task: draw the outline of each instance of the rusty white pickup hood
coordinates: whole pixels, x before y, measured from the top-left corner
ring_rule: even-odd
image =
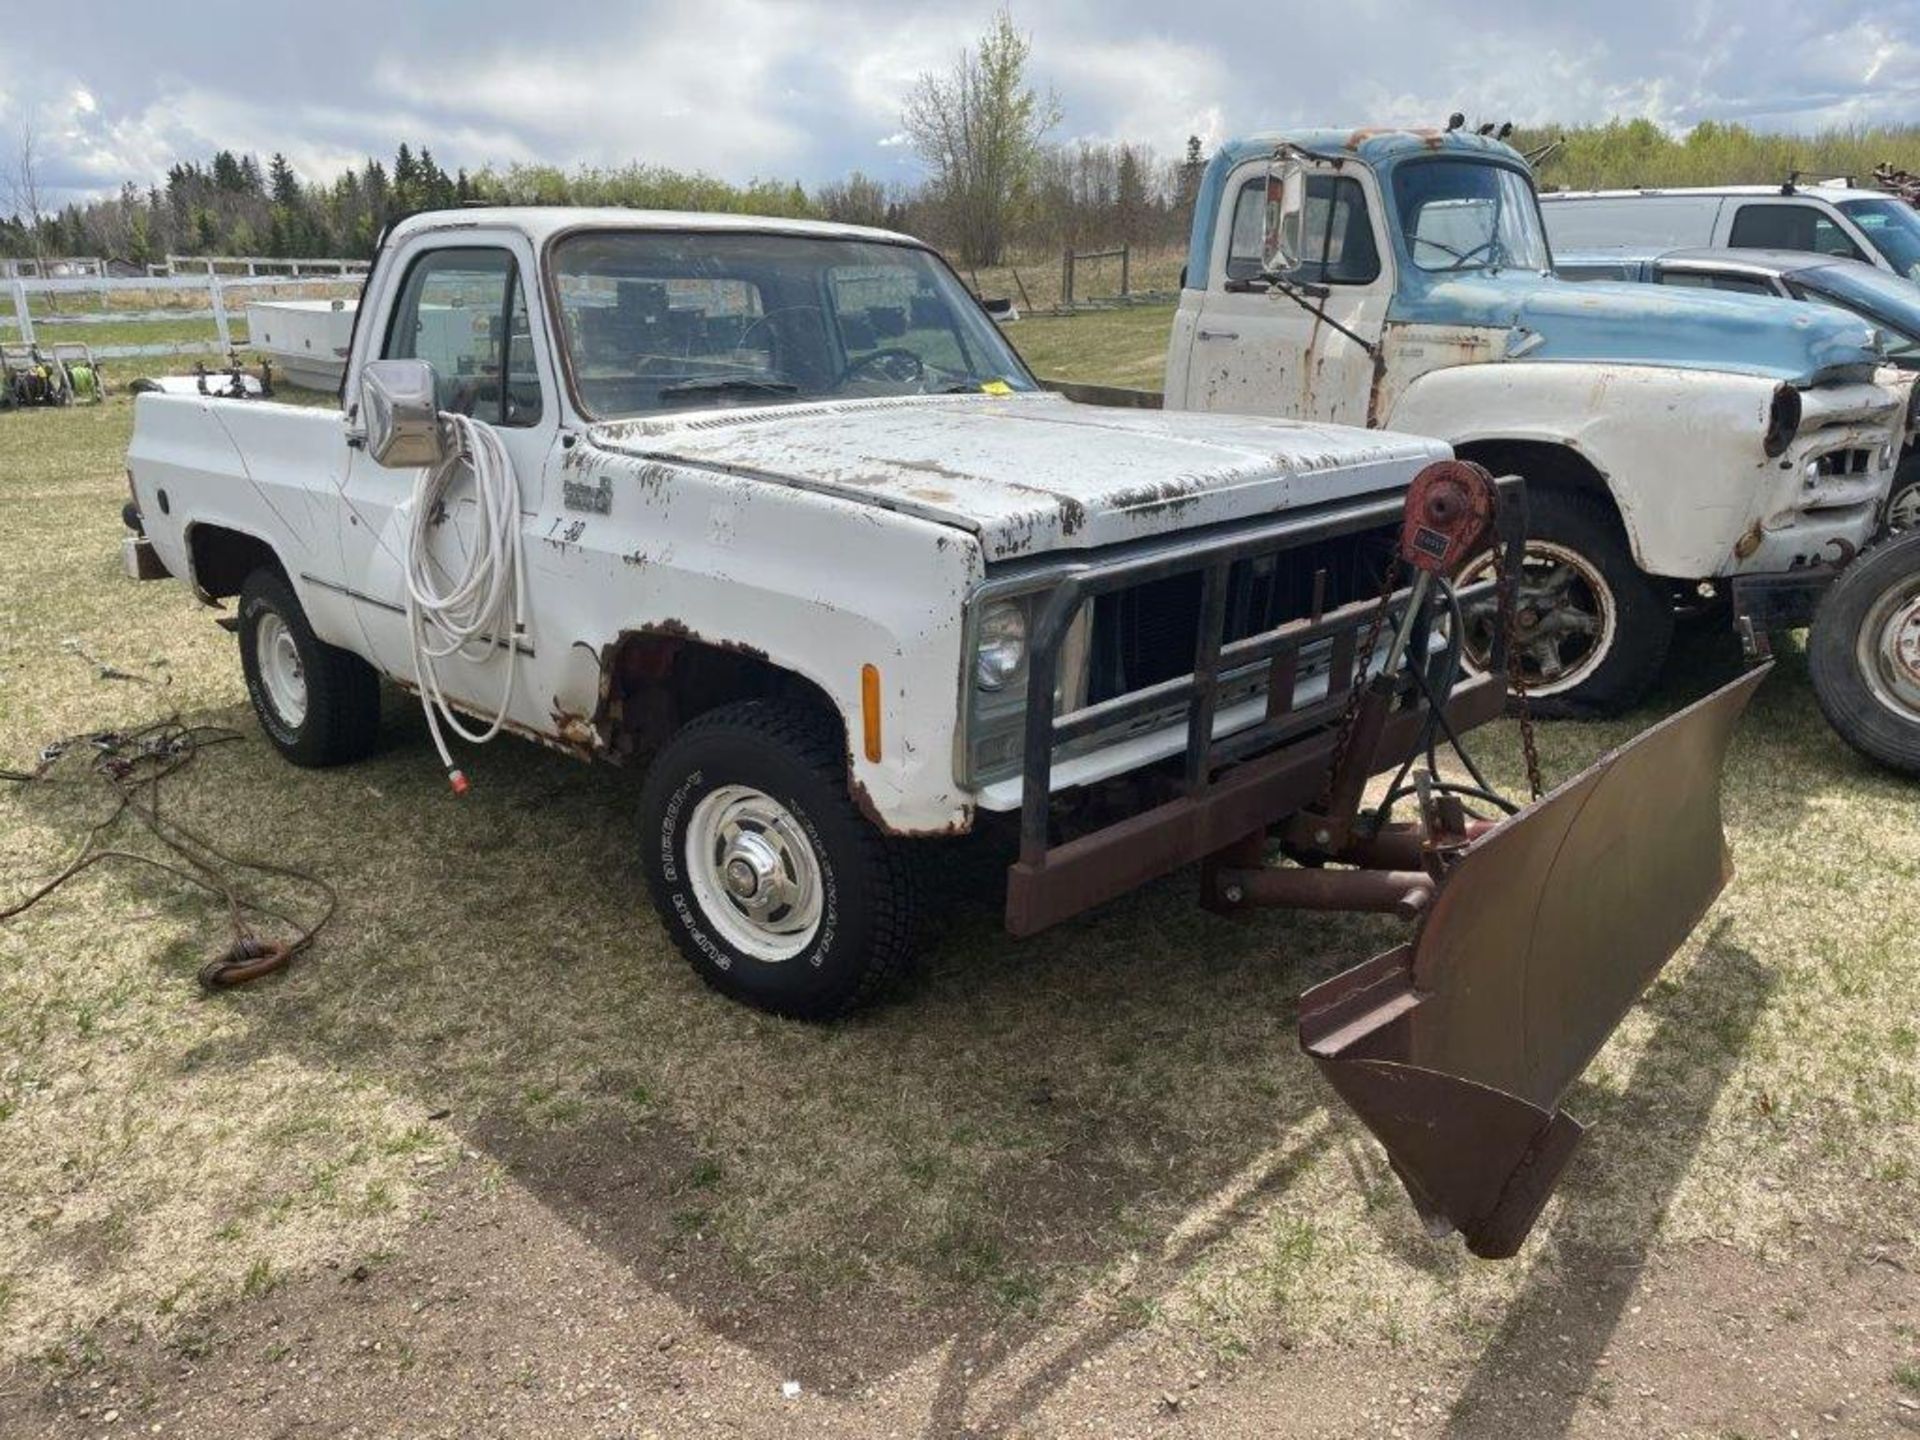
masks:
[[[666,419],[607,422],[592,427],[588,438],[598,447],[661,463],[716,470],[824,492],[959,527],[978,535],[989,560],[1061,548],[1087,548],[1403,487],[1421,465],[1450,453],[1443,442],[1386,432],[1272,419],[1087,406],[1045,392],[832,402],[703,412]]]

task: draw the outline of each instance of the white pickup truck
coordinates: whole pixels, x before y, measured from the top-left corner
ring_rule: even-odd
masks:
[[[1390,952],[1302,1022],[1315,1057],[1397,1157],[1423,1210],[1448,1217],[1489,1255],[1519,1244],[1579,1127],[1557,1111],[1558,1097],[1709,903],[1726,876],[1716,799],[1720,754],[1747,680],[1500,825],[1470,818],[1445,780],[1423,777],[1419,826],[1359,806],[1363,782],[1502,712],[1501,679],[1462,676],[1451,564],[1484,539],[1496,482],[1436,441],[1322,423],[1087,408],[1042,389],[945,263],[913,239],[869,230],[738,217],[522,208],[421,214],[390,231],[364,288],[339,410],[204,393],[142,394],[128,458],[142,572],[177,575],[210,605],[237,597],[240,659],[263,732],[294,763],[325,766],[367,755],[379,737],[379,678],[422,692],[436,733],[478,720],[590,759],[646,761],[641,845],[661,923],[703,979],[730,996],[788,1015],[832,1016],[871,997],[913,953],[913,839],[966,833],[992,811],[1021,815],[1006,904],[1009,928],[1026,935],[1198,860],[1216,909],[1268,903],[1427,915],[1418,945]],[[1426,1068],[1387,1095],[1366,1089],[1376,1067],[1404,1048]],[[1660,797],[1659,814],[1586,801],[1621,786]],[[1269,867],[1265,837],[1286,821],[1299,867]],[[1541,890],[1580,897],[1565,913],[1540,905]],[[1555,878],[1593,840],[1577,880]]]

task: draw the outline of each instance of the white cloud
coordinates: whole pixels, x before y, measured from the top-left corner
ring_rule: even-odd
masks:
[[[916,169],[900,113],[918,75],[947,68],[989,21],[996,0],[647,0],[611,8],[596,0],[541,0],[532,25],[524,0],[463,0],[457,27],[443,8],[396,5],[390,0],[332,0],[322,11],[277,11],[234,29],[181,25],[163,10],[128,9],[103,39],[85,11],[40,5],[9,17],[0,62],[0,137],[31,115],[46,147],[48,183],[65,197],[159,179],[169,164],[224,148],[287,155],[301,174],[318,179],[404,141],[428,145],[447,167],[528,161],[608,165],[635,159],[726,176],[823,180],[865,163],[904,178]],[[1643,115],[1678,131],[1709,117],[1788,127],[1920,120],[1920,5],[1910,0],[1625,0],[1488,7],[1486,0],[1347,0],[1330,10],[1285,6],[1256,28],[1243,0],[1188,0],[1173,14],[1156,0],[1016,0],[1015,23],[1033,29],[1033,80],[1057,91],[1065,110],[1057,138],[1142,141],[1171,157],[1196,133],[1209,147],[1230,134],[1275,125],[1435,122],[1457,107],[1478,118],[1574,122]]]
[[[1063,99],[1069,102],[1067,126],[1079,138],[1146,143],[1166,155],[1182,152],[1188,136],[1198,134],[1209,149],[1223,137],[1222,97],[1235,87],[1226,53],[1157,37],[1106,40],[1072,47],[1052,69]],[[1094,126],[1073,123],[1075,110],[1097,119]]]
[[[374,88],[392,104],[450,117],[464,114],[542,142],[519,147],[530,156],[538,147],[554,158],[609,163],[629,158],[737,174],[791,162],[805,136],[779,114],[778,97],[770,83],[766,28],[783,25],[779,7],[721,0],[713,6],[712,31],[689,26],[654,29],[628,40],[608,39],[585,53],[507,52],[449,67],[433,56],[390,55],[374,66]],[[727,64],[715,64],[715,35],[757,34],[763,44],[734,50]]]

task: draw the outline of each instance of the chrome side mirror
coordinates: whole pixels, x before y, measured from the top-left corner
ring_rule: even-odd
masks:
[[[1263,267],[1267,274],[1287,275],[1299,270],[1305,252],[1304,235],[1307,205],[1307,176],[1305,168],[1297,158],[1282,152],[1270,166],[1267,181],[1263,252]]]
[[[400,469],[436,465],[444,458],[445,448],[436,400],[436,375],[430,363],[412,358],[368,361],[361,373],[360,423],[364,427],[366,451],[382,467]]]

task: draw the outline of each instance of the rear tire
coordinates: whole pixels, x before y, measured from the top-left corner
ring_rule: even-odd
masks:
[[[1816,697],[1827,720],[1846,742],[1871,760],[1907,775],[1920,775],[1920,532],[1901,534],[1868,550],[1847,567],[1819,603],[1808,638],[1809,666]]]
[[[323,642],[315,635],[289,582],[278,569],[263,566],[246,578],[240,595],[238,634],[247,689],[265,735],[280,753],[298,766],[323,768],[363,758],[375,747],[380,717],[379,676],[361,657]]]
[[[649,770],[641,801],[646,870],[651,893],[665,929],[703,982],[729,997],[779,1015],[818,1020],[838,1016],[872,1001],[911,964],[917,905],[913,872],[900,844],[882,835],[859,813],[846,792],[846,758],[831,725],[809,708],[787,702],[751,701],[716,709],[685,726],[662,748]]]
[[[1533,712],[1546,717],[1593,718],[1617,715],[1642,699],[1659,676],[1673,637],[1675,614],[1670,586],[1640,570],[1612,506],[1595,496],[1569,490],[1547,489],[1529,494],[1529,531],[1524,572],[1515,601],[1516,638]],[[1495,608],[1491,601],[1468,612],[1466,664],[1470,672],[1483,674],[1490,655]],[[1462,581],[1491,575],[1491,555],[1469,564]]]

